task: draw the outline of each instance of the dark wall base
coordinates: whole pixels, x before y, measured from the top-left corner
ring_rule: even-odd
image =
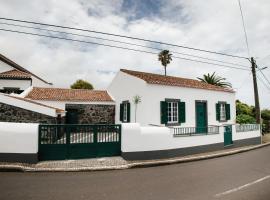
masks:
[[[191,147],[175,149],[165,150],[151,151],[131,152],[122,152],[122,157],[127,160],[145,160],[156,159],[169,158],[181,156],[185,156],[195,154],[208,152],[238,147],[250,145],[260,144],[261,142],[261,137],[258,137],[254,138],[246,139],[242,140],[234,141],[233,145],[228,146],[224,146],[224,143],[218,143],[214,144]]]
[[[11,162],[28,163],[37,163],[38,161],[38,154],[32,154],[16,153],[0,153],[0,162]]]

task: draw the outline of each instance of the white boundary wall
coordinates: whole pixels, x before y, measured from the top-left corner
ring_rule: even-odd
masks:
[[[122,152],[132,152],[151,151],[166,150],[184,148],[189,147],[193,147],[205,145],[215,144],[224,142],[224,127],[220,127],[220,131],[219,134],[205,135],[188,136],[184,136],[174,137],[172,130],[166,127],[142,127],[137,123],[122,123],[122,141],[121,146]],[[260,137],[260,130],[256,131],[244,132],[235,132],[235,126],[233,126],[233,134],[232,132],[233,141],[251,138]]]
[[[32,153],[36,154],[38,151],[38,124],[30,123],[16,123],[0,122],[0,153]]]

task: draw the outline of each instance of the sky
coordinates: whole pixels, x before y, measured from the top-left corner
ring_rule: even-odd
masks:
[[[238,0],[112,0],[108,1],[104,0],[30,0],[26,1],[16,0],[0,0],[0,17],[4,17],[67,26],[130,36],[148,39],[236,55],[247,57],[252,56],[256,58],[257,64],[261,67],[269,66],[263,72],[270,80],[270,25],[269,21],[270,15],[270,0],[241,0],[250,50],[250,56],[247,51]],[[157,54],[149,54],[107,47],[86,43],[74,42],[13,33],[0,31],[0,53],[4,55],[37,75],[54,84],[55,87],[68,87],[78,79],[83,79],[92,83],[96,89],[106,89],[118,71],[122,68],[163,74],[164,70],[158,59],[158,51],[146,49],[142,47],[126,45],[87,37],[69,35],[17,27],[6,25],[7,21],[0,20],[0,28],[44,34],[85,41],[120,46],[142,50],[151,51]],[[168,75],[177,76],[196,79],[204,74],[214,72],[231,82],[236,92],[236,98],[249,104],[254,104],[252,77],[250,71],[245,71],[173,58],[167,69]],[[121,41],[163,49],[167,49],[171,51],[205,57],[245,65],[249,70],[250,64],[246,59],[233,58],[191,50],[116,37],[49,27],[41,27],[49,29]],[[270,108],[270,91],[258,80],[261,108]],[[195,59],[194,58],[173,53],[173,56]],[[262,75],[258,74],[259,78],[263,79]]]

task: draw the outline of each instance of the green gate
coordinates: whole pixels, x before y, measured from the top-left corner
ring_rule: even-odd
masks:
[[[232,145],[233,144],[232,137],[232,125],[227,125],[225,126],[224,127],[224,146]]]
[[[39,160],[58,160],[71,159],[90,158],[110,156],[115,156],[120,155],[121,151],[121,125],[79,125],[75,124],[53,125],[47,125],[43,124],[39,126]]]

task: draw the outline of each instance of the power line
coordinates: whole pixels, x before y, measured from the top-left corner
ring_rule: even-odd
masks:
[[[270,87],[263,81],[264,80],[259,77],[261,76],[257,76],[258,78],[269,91],[270,91]]]
[[[125,42],[117,40],[110,39],[99,37],[92,36],[79,34],[72,33],[68,32],[51,30],[52,29],[47,29],[30,26],[20,25],[16,24],[6,23],[0,22],[0,24],[12,26],[24,28],[33,29],[38,30],[51,32],[56,33],[72,35],[77,36],[84,37],[101,40],[113,42],[135,46],[142,47],[150,49],[162,51],[163,49],[158,48],[154,47],[150,47],[145,45],[136,44],[136,43]],[[247,67],[247,66],[236,63],[223,61],[215,59],[199,56],[185,53],[173,51],[170,50],[171,53],[188,56],[196,58],[204,59],[206,60],[213,61],[221,63],[235,65],[243,67]]]
[[[118,37],[125,38],[142,41],[160,44],[163,45],[176,47],[188,49],[198,51],[215,54],[231,57],[245,59],[249,59],[246,57],[233,55],[219,52],[202,49],[191,47],[186,46],[182,45],[178,45],[164,42],[146,39],[135,37],[128,36],[124,35],[110,33],[98,31],[91,30],[87,29],[77,28],[67,26],[63,26],[52,24],[36,22],[31,21],[14,19],[8,18],[0,17],[0,19],[9,21],[13,21],[18,22],[32,24],[46,26],[55,27],[59,28],[66,29],[81,31],[95,33],[100,34],[113,36]]]
[[[264,78],[268,83],[270,86],[270,81],[268,79],[259,67],[257,67],[262,75],[263,75]]]
[[[250,57],[250,53],[248,41],[246,29],[243,15],[242,8],[240,0],[238,0],[240,11],[242,20],[242,24],[245,36],[245,40],[248,53],[249,58]]]
[[[23,34],[42,37],[58,39],[70,41],[76,42],[85,43],[91,44],[98,45],[115,48],[127,50],[138,52],[147,53],[156,55],[158,54],[154,52],[141,50],[124,47],[112,45],[106,44],[102,44],[100,43],[87,41],[74,39],[60,37],[56,36],[52,36],[41,34],[27,32],[21,31],[10,30],[6,29],[1,29],[0,27],[0,30],[8,32],[18,33]],[[214,63],[204,61],[196,60],[191,59],[182,57],[174,56],[171,57],[175,58],[190,61],[207,64],[229,68],[241,70],[249,71],[249,69],[245,68],[236,67],[227,65],[225,65]]]

